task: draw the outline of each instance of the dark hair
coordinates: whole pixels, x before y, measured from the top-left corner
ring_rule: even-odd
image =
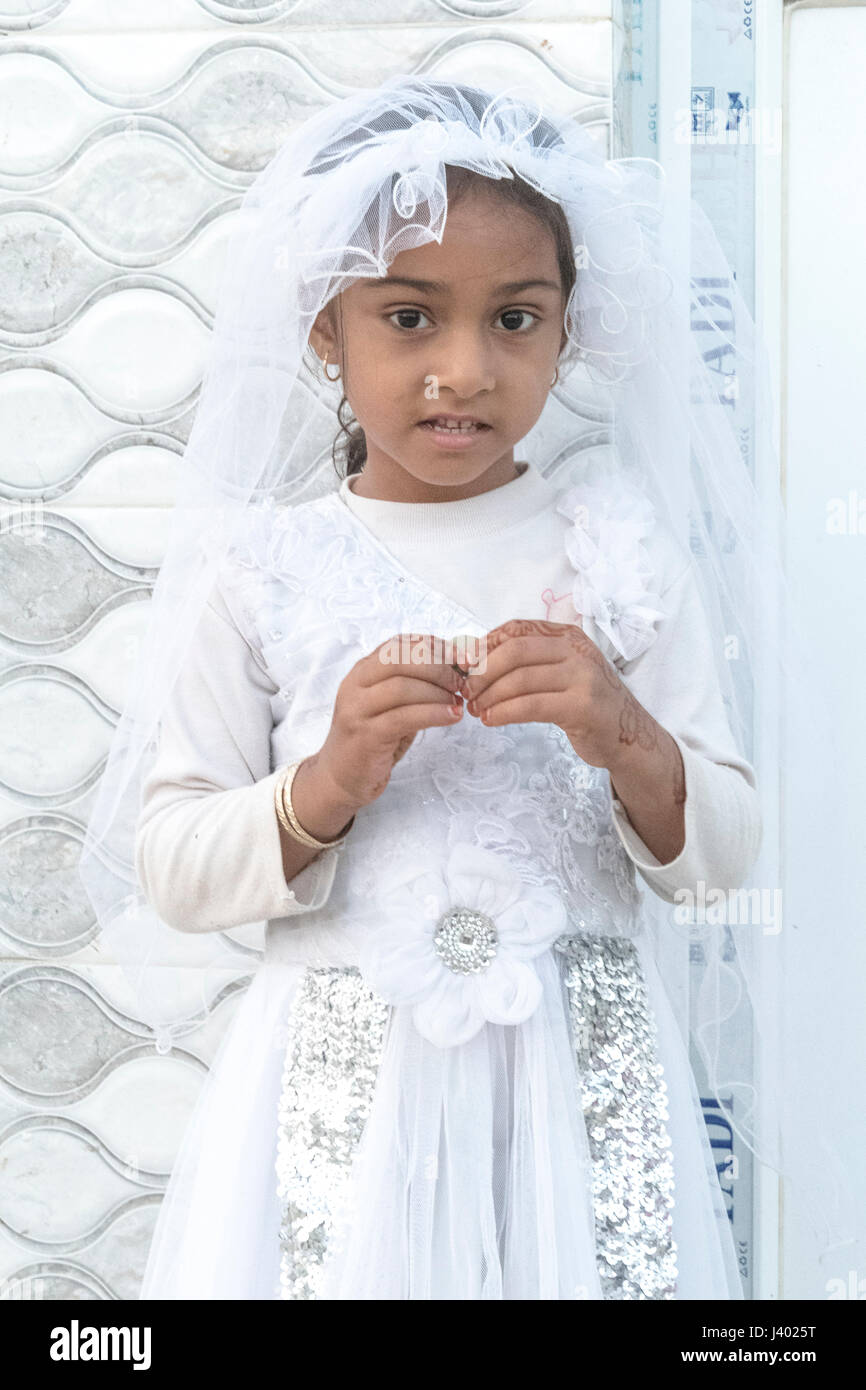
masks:
[[[563,306],[567,303],[576,279],[576,270],[570,230],[566,216],[560,204],[546,197],[512,170],[513,178],[492,179],[464,166],[445,165],[449,208],[469,191],[480,187],[504,203],[520,207],[534,216],[550,231],[554,239],[563,291]],[[366,438],[363,429],[355,419],[347,398],[344,393],[337,410],[340,432],[334,442],[331,455],[339,477],[361,473],[367,458]],[[345,474],[339,474],[338,453],[345,463]]]

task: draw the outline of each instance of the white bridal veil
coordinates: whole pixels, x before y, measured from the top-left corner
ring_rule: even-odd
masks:
[[[270,495],[282,503],[302,502],[339,487],[331,452],[338,389],[323,382],[307,339],[313,320],[327,301],[361,277],[383,277],[398,252],[442,237],[447,215],[446,166],[464,166],[491,180],[519,177],[564,208],[575,250],[576,281],[566,312],[568,343],[544,411],[520,450],[546,477],[562,485],[617,471],[637,482],[690,561],[706,611],[717,675],[738,749],[765,773],[755,732],[775,714],[784,682],[798,683],[798,663],[785,639],[785,588],[780,559],[782,509],[778,491],[753,479],[743,457],[772,457],[772,406],[764,357],[753,322],[711,226],[696,204],[671,192],[660,164],[648,159],[607,159],[578,121],[547,112],[541,95],[521,87],[497,94],[462,84],[407,75],[333,103],[297,128],[245,195],[229,245],[205,378],[179,481],[169,545],[152,595],[150,622],[87,829],[81,874],[100,920],[106,952],[126,969],[142,1034],[163,1051],[179,1041],[235,977],[257,963],[256,940],[242,933],[212,933],[206,942],[162,923],[144,897],[134,869],[134,839],[142,782],[153,763],[161,715],[224,556],[250,501]],[[737,1095],[736,1123],[744,1140],[775,1164],[779,1157],[771,1120],[775,1077],[752,1062],[720,1060],[725,1021],[741,998],[750,998],[758,1035],[776,1028],[771,988],[777,938],[758,921],[678,924],[672,907],[649,895],[657,960],[683,1031],[703,1057],[711,1088]],[[190,963],[175,988],[165,962]]]

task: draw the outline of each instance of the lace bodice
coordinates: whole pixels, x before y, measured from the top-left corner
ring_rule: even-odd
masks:
[[[456,844],[471,844],[505,857],[525,883],[556,892],[565,901],[571,930],[630,936],[638,930],[639,895],[632,866],[612,823],[608,771],[585,764],[558,726],[533,723],[488,728],[466,716],[457,727],[423,729],[394,770],[385,794],[358,814],[352,833],[340,848],[341,859],[328,903],[308,916],[348,930],[364,919],[390,871],[415,853],[442,859]],[[279,694],[281,710],[272,735],[273,767],[316,751],[326,736],[339,683],[360,658],[396,632],[431,633],[447,639],[463,634],[484,635],[477,617],[405,569],[334,495],[285,509],[269,501],[251,508],[243,532],[232,547],[222,581],[231,584]]]

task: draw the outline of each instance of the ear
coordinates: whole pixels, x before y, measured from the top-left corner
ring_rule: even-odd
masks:
[[[320,360],[324,360],[326,353],[331,363],[338,361],[337,340],[328,304],[318,314],[310,331],[308,342]]]

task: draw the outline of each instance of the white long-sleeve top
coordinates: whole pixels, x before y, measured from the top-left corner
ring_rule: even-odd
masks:
[[[565,552],[564,536],[570,522],[553,504],[558,491],[533,465],[523,465],[522,473],[508,483],[474,497],[449,502],[407,503],[361,497],[353,489],[357,476],[342,481],[340,498],[400,563],[493,628],[511,617],[577,621],[611,660],[636,698],[675,738],[683,757],[686,790],[684,847],[674,860],[662,865],[632,828],[622,802],[612,799],[614,825],[630,859],[651,890],[670,903],[677,888],[735,888],[746,878],[761,845],[761,820],[754,770],[736,751],[719,691],[706,623],[687,560],[658,526],[646,544],[656,569],[654,585],[664,613],[651,646],[626,662],[588,617],[575,615],[569,599],[575,574]],[[226,580],[221,575],[210,596],[162,720],[157,760],[144,782],[136,843],[136,867],[145,895],[165,922],[182,931],[199,932],[288,917],[325,906],[336,871],[339,849],[323,851],[286,883],[273,795],[282,768],[271,769],[271,733],[279,713],[278,689]]]

